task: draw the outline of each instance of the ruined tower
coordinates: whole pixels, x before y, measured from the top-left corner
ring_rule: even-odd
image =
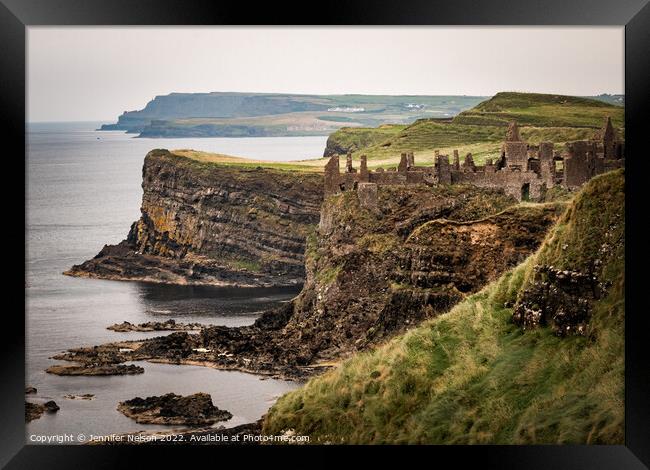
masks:
[[[566,148],[567,156],[564,161],[564,186],[570,189],[576,188],[580,186],[590,179],[592,175],[591,164],[592,156],[587,154],[591,148],[591,143],[587,141],[566,142]]]
[[[512,121],[509,124],[506,134],[506,139],[502,146],[502,155],[505,159],[505,163],[506,167],[523,171],[527,171],[527,165],[528,157],[527,155],[528,145],[521,140],[516,122]]]
[[[367,156],[365,155],[361,155],[360,160],[359,181],[362,182],[368,182],[369,180],[369,173],[367,165]]]
[[[554,144],[551,142],[541,142],[539,148],[539,174],[547,188],[549,188],[553,186],[555,182],[555,163],[553,153]]]
[[[474,172],[476,169],[475,163],[474,163],[472,154],[468,152],[464,159],[463,165],[462,166],[462,170],[466,172]]]
[[[455,171],[459,171],[460,169],[460,164],[459,153],[457,149],[453,150],[453,168]]]
[[[436,171],[438,178],[438,182],[442,184],[451,184],[452,180],[451,175],[451,167],[448,155],[437,155],[435,163]]]
[[[607,117],[604,125],[596,134],[595,139],[601,141],[603,146],[603,157],[606,159],[615,159],[623,157],[622,144],[612,124],[610,117]]]
[[[337,193],[340,189],[340,176],[339,159],[338,155],[334,155],[328,161],[324,168],[324,191],[326,195],[331,194]]]
[[[400,162],[398,166],[398,172],[403,173],[407,172],[408,166],[408,158],[406,153],[401,153],[400,160]]]
[[[414,157],[414,156],[413,152],[408,152],[407,155],[407,168],[411,169],[410,168],[415,166]]]
[[[353,168],[352,158],[352,154],[350,153],[348,153],[346,157],[346,173],[353,173],[357,171]]]

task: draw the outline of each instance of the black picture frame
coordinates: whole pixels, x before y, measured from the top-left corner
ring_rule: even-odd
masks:
[[[449,459],[456,465],[474,461],[487,468],[583,468],[587,469],[644,468],[650,464],[650,379],[643,303],[644,271],[647,256],[644,249],[644,190],[648,157],[644,153],[648,131],[643,122],[650,91],[650,6],[646,0],[501,0],[409,1],[395,2],[362,0],[348,1],[343,4],[324,3],[318,11],[307,5],[268,3],[162,0],[0,0],[0,118],[5,145],[10,142],[15,151],[4,151],[5,182],[18,179],[15,175],[26,169],[15,156],[25,149],[25,65],[26,27],[34,25],[440,25],[625,25],[626,217],[630,230],[626,231],[626,272],[627,284],[626,347],[625,446],[511,446],[427,447],[423,458],[441,463]],[[0,465],[12,468],[112,468],[156,455],[166,457],[170,452],[191,453],[193,459],[208,456],[215,449],[175,446],[126,448],[103,446],[31,446],[25,444],[24,401],[24,318],[19,315],[20,304],[25,307],[18,294],[17,276],[9,274],[3,339],[0,343],[2,350],[0,416]],[[5,225],[5,234],[14,235],[4,251],[20,257],[18,220],[26,221],[24,209],[16,199],[17,191],[4,184],[5,210],[13,220]],[[257,452],[287,456],[315,448],[262,446]],[[232,454],[244,449],[219,446],[219,455]],[[395,447],[384,447],[373,452],[379,456],[398,451]]]

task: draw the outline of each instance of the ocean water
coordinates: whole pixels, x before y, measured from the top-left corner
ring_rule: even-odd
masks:
[[[26,289],[26,384],[38,388],[38,394],[26,396],[29,401],[40,402],[52,399],[61,407],[57,414],[47,414],[27,424],[26,443],[35,443],[37,438],[67,434],[87,436],[169,428],[163,426],[139,425],[116,410],[118,402],[132,398],[169,393],[186,394],[198,392],[210,393],[216,406],[230,411],[234,417],[223,425],[232,426],[256,420],[266,412],[278,396],[296,387],[295,383],[271,379],[264,380],[254,375],[200,367],[142,363],[146,373],[134,376],[94,377],[61,377],[45,373],[44,369],[56,362],[50,356],[72,347],[93,345],[111,341],[168,334],[164,332],[140,333],[118,333],[107,330],[106,326],[126,320],[135,323],[172,318],[181,321],[233,326],[250,324],[265,309],[287,301],[297,294],[298,289],[234,289],[180,286],[74,278],[61,275],[64,270],[93,256],[106,244],[114,244],[124,239],[132,222],[138,218],[141,199],[141,170],[145,153],[154,148],[191,148],[262,159],[282,161],[320,157],[327,137],[223,138],[187,139],[142,139],[117,131],[95,131],[100,123],[39,123],[28,125],[28,155],[26,191],[27,230]],[[67,394],[95,394],[95,400],[73,400],[62,398]]]

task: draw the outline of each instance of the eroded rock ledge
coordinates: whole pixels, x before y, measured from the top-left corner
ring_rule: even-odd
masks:
[[[202,162],[161,150],[152,150],[145,158],[143,170],[143,195],[140,220],[133,224],[126,239],[117,245],[106,245],[94,258],[65,271],[66,275],[118,280],[135,280],[160,283],[252,287],[289,286],[302,284],[304,280],[304,252],[305,238],[311,226],[318,223],[323,191],[321,173],[238,167]]]

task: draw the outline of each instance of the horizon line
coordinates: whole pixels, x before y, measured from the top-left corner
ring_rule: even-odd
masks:
[[[403,94],[359,93],[305,93],[283,92],[240,91],[207,91],[185,92],[177,92],[171,91],[164,95],[156,95],[146,103],[151,101],[160,96],[168,96],[174,94],[200,94],[223,93],[260,94],[279,94],[303,96],[308,96],[312,95],[319,96],[393,96],[397,97],[401,96],[418,97],[416,96],[439,97],[485,97],[490,98],[495,96],[500,93],[525,93],[551,95],[570,96],[582,98],[588,98],[606,95],[613,96],[625,96],[624,92],[618,93],[606,92],[602,92],[598,94],[582,95],[564,95],[561,93],[548,93],[525,91],[500,91],[496,93],[487,95],[477,94]],[[110,122],[115,121],[116,117],[105,119],[77,119],[63,120],[59,119],[37,120],[24,119],[26,124],[53,123],[67,123]],[[145,108],[146,104],[142,107],[144,108],[127,111],[128,112],[138,111]]]

